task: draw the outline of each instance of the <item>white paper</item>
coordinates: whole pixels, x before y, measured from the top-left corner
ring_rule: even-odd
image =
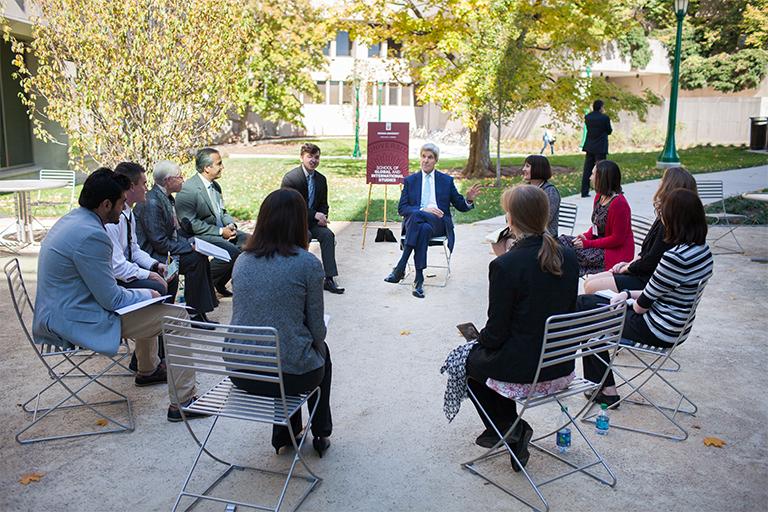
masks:
[[[507,226],[504,226],[486,235],[485,240],[490,243],[496,243],[500,241],[502,233],[507,229]]]
[[[142,301],[126,306],[115,311],[118,315],[124,315],[136,310],[141,309],[147,306],[164,301],[171,296],[169,295],[165,295]]]
[[[326,327],[327,329],[331,318],[329,314],[324,314],[324,323]]]
[[[607,289],[603,290],[595,291],[595,295],[597,295],[605,298],[611,300],[614,296],[618,295],[617,292]],[[628,305],[633,305],[635,301],[635,300],[631,298],[626,301]]]
[[[215,245],[198,238],[193,238],[192,241],[196,251],[207,256],[211,256],[217,259],[227,262],[231,261],[231,257],[227,251]]]

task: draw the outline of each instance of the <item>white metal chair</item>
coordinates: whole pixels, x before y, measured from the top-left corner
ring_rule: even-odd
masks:
[[[725,203],[723,183],[721,180],[697,180],[698,195],[705,205],[713,204],[720,206],[720,211],[715,213],[706,213],[706,217],[715,221],[713,225],[722,225],[726,226],[726,231],[712,241],[712,248],[718,247],[723,250],[720,254],[743,254],[744,250],[735,235],[735,231],[738,226],[730,223],[731,220],[744,220],[748,217],[744,215],[728,213],[726,209]],[[739,250],[726,247],[718,246],[717,243],[729,234],[732,236]]]
[[[33,415],[31,423],[16,434],[16,440],[21,444],[27,444],[43,441],[121,432],[129,432],[134,430],[134,421],[130,402],[126,396],[103,383],[99,379],[115,375],[108,373],[114,368],[119,368],[122,361],[131,353],[127,350],[114,356],[103,355],[76,347],[65,348],[44,344],[40,345],[34,342],[28,322],[34,314],[34,309],[24,282],[18,259],[14,258],[4,266],[12,302],[23,333],[53,381],[21,405],[24,411]],[[105,420],[106,424],[101,428],[57,435],[24,435],[55,411],[65,411],[85,407],[93,413],[94,421]],[[93,384],[116,398],[94,401],[84,398],[84,391]],[[41,407],[41,398],[63,389],[67,395],[50,406]],[[86,369],[84,365],[92,361],[99,363],[106,358],[105,366],[100,366],[96,372]],[[124,405],[125,413],[119,418],[113,413],[109,413],[104,409],[113,408]],[[69,383],[74,381],[64,381],[68,377],[80,377],[86,381],[77,381],[77,385]],[[61,421],[61,425],[73,423]],[[34,402],[33,408],[28,407]],[[52,402],[56,399],[48,399]]]
[[[608,409],[617,409],[622,402],[651,407],[660,415],[662,420],[671,424],[678,434],[640,428],[620,423],[616,417],[611,420],[611,427],[679,441],[687,439],[689,433],[677,420],[678,413],[694,416],[699,408],[691,400],[661,373],[666,362],[671,359],[676,348],[688,337],[697,308],[702,296],[706,281],[701,281],[698,286],[693,306],[680,334],[672,346],[668,348],[655,347],[634,342],[627,339],[621,339],[621,350],[634,356],[642,369],[633,376],[625,376],[617,369],[618,365],[613,364],[613,370],[619,392],[628,387],[631,391]],[[671,405],[660,405],[650,397],[645,387],[650,382],[663,385],[665,391],[672,391],[676,401]],[[596,414],[589,409],[582,420],[593,422]],[[651,356],[652,360],[648,362],[641,356]],[[643,400],[631,399],[637,393]],[[689,408],[682,408],[686,403]]]
[[[430,239],[428,243],[428,247],[442,247],[445,259],[445,265],[428,264],[426,268],[439,269],[445,270],[445,275],[443,281],[438,284],[433,284],[425,279],[425,285],[428,285],[442,287],[446,287],[451,274],[450,264],[451,256],[451,252],[448,246],[448,236],[438,236]],[[400,237],[400,248],[402,251],[405,241],[405,233],[403,232]],[[412,264],[409,259],[406,275],[412,271]],[[411,284],[401,280],[401,284],[405,285],[409,285]],[[424,277],[430,277],[426,273]]]
[[[645,239],[653,224],[653,220],[647,218],[643,216],[632,214],[631,217],[631,227],[634,239],[634,244],[639,248],[641,247]]]
[[[565,234],[563,230],[568,230],[568,234],[572,236],[575,226],[577,217],[578,205],[561,201],[558,212],[558,228],[559,234]]]
[[[320,391],[319,387],[308,393],[294,396],[286,395],[283,380],[278,332],[272,327],[251,327],[201,323],[190,320],[166,317],[163,326],[168,376],[172,394],[179,400],[172,376],[174,371],[185,368],[193,368],[197,374],[211,374],[225,377],[189,405],[180,408],[182,418],[189,432],[199,447],[198,451],[173,508],[177,510],[185,497],[194,499],[187,510],[204,500],[277,512],[281,509],[291,478],[303,479],[309,484],[292,510],[296,510],[322,479],[309,468],[301,455],[301,449],[310,430],[317,406],[310,408],[306,430],[297,441],[289,420],[314,394],[319,400]],[[289,469],[285,473],[231,463],[212,453],[208,443],[220,418],[225,418],[284,426],[288,428],[295,452]],[[275,504],[270,506],[247,503],[213,495],[211,491],[234,470],[247,470],[285,477],[284,484]],[[227,468],[201,494],[187,490],[203,453]],[[279,397],[250,394],[234,386],[229,377],[279,384],[280,392]],[[203,413],[215,417],[201,441],[189,425],[185,412]],[[298,462],[304,467],[309,476],[295,473]]]
[[[526,498],[498,482],[478,468],[478,464],[508,453],[520,466],[520,462],[505,439],[513,433],[527,409],[557,402],[561,409],[565,398],[599,390],[607,375],[607,369],[601,381],[597,383],[581,378],[575,378],[567,388],[547,395],[536,395],[514,400],[521,406],[517,419],[507,432],[503,433],[494,425],[499,441],[482,455],[462,464],[463,467],[535,510],[549,511],[549,504],[542,494],[541,487],[566,476],[576,473],[582,473],[606,485],[615,486],[616,478],[604,460],[575,421],[590,405],[588,401],[577,414],[566,413],[569,419],[565,425],[558,425],[555,430],[531,440],[531,446],[568,466],[563,473],[536,482],[529,469],[523,467],[521,471],[543,506],[539,508]],[[585,356],[609,350],[612,359],[617,350],[623,327],[626,304],[615,306],[606,306],[593,310],[552,316],[546,321],[542,350],[532,389],[539,382],[542,369],[579,359]],[[578,463],[574,457],[561,455],[544,447],[539,441],[552,438],[553,434],[566,425],[572,425],[591,451],[590,461]],[[608,477],[603,477],[590,469],[601,465]],[[485,410],[479,406],[487,420],[493,423]],[[477,402],[475,395],[468,386],[468,393]]]
[[[69,190],[69,205],[70,209],[73,207],[75,199],[76,172],[72,170],[61,170],[41,169],[39,172],[39,180],[64,180],[67,182],[65,187]],[[42,191],[38,191],[38,197],[35,205],[48,204],[59,204],[61,203],[49,202],[43,202],[41,199],[42,195]]]

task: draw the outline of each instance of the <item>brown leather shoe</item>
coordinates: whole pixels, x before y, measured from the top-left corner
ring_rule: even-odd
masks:
[[[183,421],[179,407],[175,405],[170,405],[168,409],[167,416],[167,420],[170,422],[179,422]],[[196,412],[187,411],[183,413],[187,420],[192,419],[202,418],[210,416],[209,414]],[[182,406],[188,406],[192,403],[199,397],[193,396],[187,401]]]

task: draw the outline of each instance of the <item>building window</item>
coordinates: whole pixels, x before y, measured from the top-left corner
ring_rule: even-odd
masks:
[[[399,105],[399,95],[400,91],[398,83],[390,83],[388,89],[388,105],[393,106]]]
[[[378,58],[380,57],[381,49],[381,43],[376,43],[368,46],[368,57],[371,58]]]
[[[11,63],[14,57],[10,43],[0,40],[0,93],[2,97],[0,103],[0,168],[33,163],[32,131],[30,121],[25,107],[17,95],[22,91],[18,81],[12,77],[15,68]]]
[[[402,86],[402,90],[401,103],[402,106],[411,106],[412,104],[413,86],[411,84]]]
[[[308,102],[319,104],[325,104],[327,100],[326,87],[326,81],[317,81],[316,83],[317,89],[319,96],[317,100],[312,99]]]
[[[354,83],[349,81],[343,83],[342,94],[342,104],[350,104],[353,102],[354,92]]]
[[[328,99],[328,104],[336,105],[339,104],[340,96],[340,86],[341,82],[337,81],[331,81],[330,84]]]
[[[352,45],[349,37],[349,33],[345,31],[338,31],[336,37],[336,57],[347,56],[352,56]]]
[[[387,39],[387,58],[400,58],[402,54],[402,44],[391,39]]]
[[[324,56],[330,56],[330,53],[331,41],[327,42],[322,51]]]

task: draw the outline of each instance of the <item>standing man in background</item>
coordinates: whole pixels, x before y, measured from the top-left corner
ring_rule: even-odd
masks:
[[[606,159],[608,152],[608,135],[612,134],[612,129],[610,119],[603,111],[604,101],[597,99],[593,104],[593,111],[589,113],[585,116],[585,124],[587,132],[583,150],[586,154],[584,163],[581,187],[581,197],[589,197],[590,181],[590,176],[597,161]]]
[[[327,196],[328,190],[326,177],[315,170],[319,167],[320,155],[320,149],[317,145],[310,143],[304,143],[300,152],[301,165],[288,172],[283,178],[280,188],[291,188],[299,192],[304,198],[307,204],[308,214],[309,239],[317,239],[321,248],[321,257],[325,274],[324,289],[335,294],[343,294],[345,289],[337,286],[334,278],[338,275],[335,257],[335,235],[328,227],[328,218],[329,208]]]

